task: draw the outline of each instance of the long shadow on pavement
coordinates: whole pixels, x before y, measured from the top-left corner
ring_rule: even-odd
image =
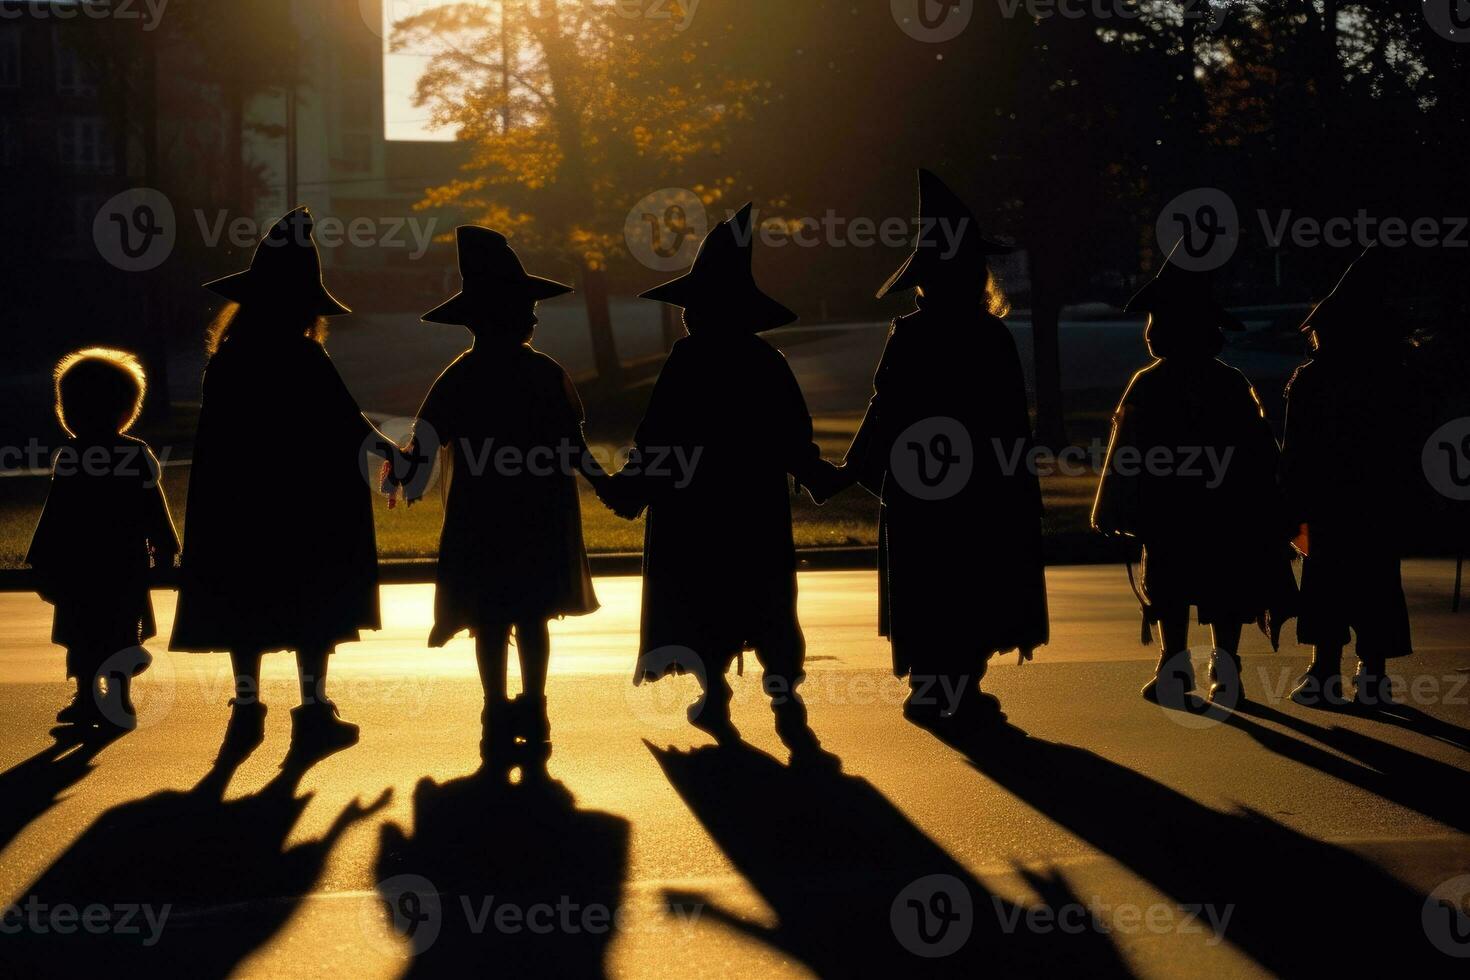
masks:
[[[388,803],[387,791],[371,806],[353,804],[342,810],[324,837],[287,848],[286,841],[312,796],[296,796],[305,768],[285,769],[257,793],[227,801],[223,797],[234,768],[219,764],[191,791],[164,791],[116,807],[101,815],[24,894],[20,902],[24,925],[0,945],[0,976],[75,977],[103,971],[113,976],[155,976],[224,977],[280,930],[318,881],[332,848],[349,827]],[[71,909],[65,932],[53,917],[58,909]]]
[[[1085,749],[1029,737],[1023,730],[1009,727],[944,740],[967,757],[980,773],[1178,902],[1233,909],[1225,939],[1271,974],[1284,977],[1387,973],[1418,976],[1444,972],[1449,960],[1432,946],[1421,922],[1427,898],[1369,861],[1345,849],[1299,833],[1254,810],[1222,812]],[[1229,760],[1202,758],[1201,765],[1229,764]]]
[[[791,768],[748,746],[708,747],[685,752],[648,746],[667,778],[736,868],[774,911],[779,923],[766,930],[712,904],[707,894],[667,892],[671,904],[703,906],[703,920],[715,921],[795,958],[818,976],[1045,976],[1050,975],[1131,976],[1108,937],[1094,931],[1030,930],[1025,917],[1030,910],[995,895],[865,780],[823,768]],[[1081,906],[1060,874],[1021,873],[1050,910]]]
[[[1243,732],[1271,752],[1334,777],[1465,833],[1470,833],[1470,812],[1465,801],[1470,798],[1470,772],[1342,726],[1323,726],[1256,702],[1243,702],[1223,723]],[[1295,737],[1260,725],[1256,720],[1273,722],[1352,758],[1347,759]]]
[[[67,733],[56,735],[54,743],[40,752],[0,774],[0,850],[4,849],[29,825],[61,801],[63,793],[83,780],[95,767],[95,758],[112,740],[99,737],[84,739]]]
[[[415,954],[406,976],[592,977],[605,975],[604,957],[615,932],[627,867],[630,830],[627,820],[604,813],[578,809],[569,790],[542,772],[531,770],[514,786],[486,772],[440,784],[426,778],[414,789],[414,834],[409,838],[397,825],[384,826],[377,870],[384,934]]]
[[[1416,708],[1404,705],[1396,705],[1390,709],[1377,711],[1366,710],[1358,712],[1361,716],[1385,725],[1413,732],[1445,743],[1470,753],[1470,730],[1436,717]]]

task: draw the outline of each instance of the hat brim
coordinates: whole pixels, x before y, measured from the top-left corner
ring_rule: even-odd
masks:
[[[273,286],[261,282],[252,269],[204,283],[202,287],[230,301],[243,304],[265,296],[277,302],[290,298],[277,283]],[[319,281],[299,299],[309,306],[311,312],[319,316],[336,316],[349,314],[353,311],[340,301]]]
[[[926,275],[935,271],[935,266],[923,260],[927,253],[922,249],[915,249],[876,294],[876,298],[881,299],[892,293],[922,286]],[[967,255],[969,263],[976,267],[984,266],[989,257],[1014,254],[1016,247],[979,236],[972,236],[963,243],[961,253],[947,260],[940,258],[938,262],[964,262]]]
[[[639,297],[686,309],[703,301],[718,301],[722,306],[738,309],[740,318],[753,324],[752,331],[758,333],[789,325],[800,319],[796,313],[763,292],[753,283],[732,288],[729,283],[713,283],[701,281],[701,277],[691,273],[684,275],[639,294]]]
[[[1304,334],[1309,333],[1317,329],[1319,313],[1321,312],[1326,301],[1316,304],[1299,327],[1299,332]]]
[[[1341,297],[1331,294],[1315,305],[1299,328],[1300,332],[1304,334],[1319,330],[1332,329],[1334,320],[1341,321],[1347,318],[1342,315],[1346,312],[1358,313],[1362,311],[1350,311]]]
[[[1207,300],[1193,304],[1193,312],[1199,316],[1210,319],[1222,330],[1228,332],[1245,332],[1247,328],[1244,323],[1221,304],[1212,300]],[[1153,280],[1141,290],[1123,307],[1126,314],[1149,314],[1157,311],[1159,305],[1154,302],[1155,286]]]
[[[919,285],[916,267],[917,251],[909,255],[902,264],[879,289],[876,294],[876,299],[882,299],[891,293],[917,287]]]
[[[539,302],[576,291],[572,286],[542,277],[528,276],[514,283],[494,285],[481,294],[472,295],[465,291],[459,292],[444,303],[421,316],[421,322],[455,325],[463,325],[497,308],[497,302],[513,298],[517,300]]]
[[[1124,312],[1130,314],[1150,313],[1154,306],[1154,299],[1158,291],[1157,278],[1151,279],[1128,300],[1124,307]]]

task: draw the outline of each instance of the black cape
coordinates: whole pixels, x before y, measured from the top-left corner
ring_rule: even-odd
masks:
[[[576,472],[567,464],[581,460],[583,408],[571,380],[555,360],[527,345],[478,345],[455,360],[436,381],[419,413],[419,426],[427,425],[452,455],[451,477],[439,553],[434,628],[429,645],[442,646],[460,630],[591,613],[598,608],[584,542]]]
[[[758,646],[796,622],[796,558],[792,532],[789,474],[804,482],[822,465],[811,418],[799,385],[781,353],[753,333],[716,332],[685,337],[675,344],[660,375],[635,438],[638,465],[614,479],[632,482],[640,499],[649,503],[645,545],[640,665],[637,677],[671,668],[659,652],[678,660],[681,650],[692,650],[704,663],[714,663],[745,648]]]
[[[188,496],[180,593],[170,648],[178,651],[277,650],[357,640],[361,629],[380,629],[377,556],[367,453],[377,437],[319,343],[306,337],[274,338],[228,337],[208,365]]]
[[[873,397],[847,460],[858,467],[861,483],[881,498],[880,541],[880,630],[892,643],[895,674],[905,676],[919,664],[926,671],[964,673],[995,652],[1018,649],[1028,652],[1049,642],[1049,621],[1042,549],[1040,481],[1026,459],[1033,445],[1023,375],[1014,340],[1002,320],[969,306],[956,308],[921,299],[921,310],[895,320],[875,378]],[[908,450],[906,434],[934,419],[951,419],[967,435],[974,469],[958,491],[941,499],[920,499],[909,482],[895,476],[895,465]]]
[[[1290,568],[1289,532],[1278,484],[1279,449],[1253,386],[1244,375],[1212,356],[1159,359],[1134,375],[1114,415],[1112,435],[1091,521],[1103,534],[1132,536],[1143,542],[1143,592],[1150,621],[1157,622],[1161,609],[1197,607],[1201,623],[1242,624],[1268,619],[1277,627],[1296,612],[1296,584]]]

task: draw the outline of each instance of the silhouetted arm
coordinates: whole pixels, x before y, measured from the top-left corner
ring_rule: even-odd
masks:
[[[585,434],[585,409],[574,384],[566,372],[562,370],[561,377],[565,422],[562,438],[566,439],[573,449],[572,462],[574,471],[582,474],[598,492],[605,490],[611,477],[604,468],[587,442]]]
[[[145,449],[147,466],[151,477],[141,489],[144,499],[145,523],[147,539],[157,567],[172,567],[174,558],[182,550],[162,486],[161,466],[150,449]]]
[[[634,437],[634,447],[624,468],[606,482],[599,496],[620,516],[631,519],[637,516],[665,492],[673,477],[644,471],[644,460],[655,457],[651,450],[662,451],[677,444],[676,440],[682,429],[682,417],[687,400],[684,393],[687,358],[680,343],[675,343],[656,382],[643,418]]]
[[[995,395],[999,400],[995,408],[1000,429],[1014,442],[1019,442],[1018,446],[1008,445],[1003,447],[1008,454],[1013,448],[1021,451],[1015,458],[1023,461],[1018,471],[1008,475],[1011,480],[1020,481],[1026,504],[1031,507],[1038,520],[1045,515],[1039,475],[1035,467],[1026,462],[1034,458],[1035,438],[1032,428],[1023,372],[1014,339],[1002,321],[996,319],[994,325],[999,348],[994,358],[998,368],[1003,371],[1004,380],[996,385]]]
[[[842,472],[833,464],[822,458],[820,448],[815,442],[813,421],[800,386],[784,357],[777,352],[777,366],[773,371],[773,387],[780,392],[784,405],[782,430],[778,435],[784,468],[795,480],[797,493],[805,487],[815,502],[822,504],[846,486]]]
[[[60,472],[61,457],[59,453],[56,466],[43,508],[24,562],[34,570],[36,577],[36,590],[43,600],[55,601],[54,583],[66,560],[67,544],[67,527],[72,517],[76,479]]]
[[[363,414],[358,404],[323,348],[313,342],[314,363],[309,382],[319,386],[318,394],[320,410],[329,416],[326,420],[331,432],[342,432],[338,437],[359,451],[368,452],[395,464],[399,462],[397,445]]]
[[[391,495],[393,487],[401,487],[409,505],[419,501],[427,492],[436,457],[453,441],[458,412],[456,405],[457,366],[461,363],[458,359],[446,368],[434,382],[416,413],[412,432],[405,444],[396,447],[384,466],[386,491]],[[447,474],[452,464],[452,454],[447,453],[444,462]]]
[[[894,324],[875,373],[873,394],[863,420],[846,454],[842,467],[845,486],[858,483],[874,495],[881,497],[891,443],[891,435],[888,417],[888,404],[895,371],[897,323]]]
[[[1114,413],[1112,430],[1091,518],[1093,529],[1109,536],[1138,536],[1141,529],[1141,454],[1138,435],[1139,412],[1134,400],[1137,379],[1130,385]]]
[[[1287,386],[1285,416],[1280,464],[1281,483],[1288,520],[1296,527],[1305,526],[1309,520],[1312,492],[1311,488],[1312,474],[1316,467],[1313,457],[1314,446],[1318,445],[1320,424],[1312,391],[1309,371],[1299,368]]]

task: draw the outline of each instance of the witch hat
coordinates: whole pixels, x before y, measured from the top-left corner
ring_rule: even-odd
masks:
[[[456,229],[459,268],[463,284],[462,291],[420,318],[424,322],[462,325],[479,319],[487,313],[502,309],[507,300],[539,301],[573,292],[573,287],[550,279],[529,275],[503,234],[480,226],[464,225]]]
[[[205,283],[204,287],[227,299],[241,304],[267,298],[274,304],[301,305],[320,316],[333,316],[351,313],[350,309],[332,296],[323,282],[320,256],[313,236],[314,222],[308,208],[303,206],[295,209],[277,221],[257,246],[249,268],[245,271]]]
[[[1127,314],[1169,312],[1183,315],[1198,326],[1237,332],[1245,330],[1244,324],[1230,313],[1215,297],[1214,278],[1209,272],[1189,270],[1174,260],[1185,242],[1182,237],[1175,245],[1158,274],[1146,284],[1129,300],[1124,309]]]
[[[1334,329],[1343,322],[1360,322],[1375,315],[1384,302],[1381,285],[1372,273],[1377,253],[1377,241],[1370,243],[1359,257],[1351,263],[1332,291],[1314,307],[1299,329],[1304,333],[1317,332]]]
[[[915,250],[877,293],[879,300],[891,292],[917,287],[942,275],[951,276],[957,271],[975,270],[977,275],[984,269],[987,257],[1013,253],[1014,247],[983,237],[973,213],[936,174],[920,167],[918,174],[920,206],[919,210],[920,228]]]
[[[797,314],[764,293],[755,282],[752,269],[753,247],[752,204],[746,203],[734,216],[718,224],[706,235],[688,273],[642,293],[639,297],[685,308],[698,305],[718,305],[732,308],[735,314],[750,323],[752,332],[761,332],[787,325],[798,319]]]

